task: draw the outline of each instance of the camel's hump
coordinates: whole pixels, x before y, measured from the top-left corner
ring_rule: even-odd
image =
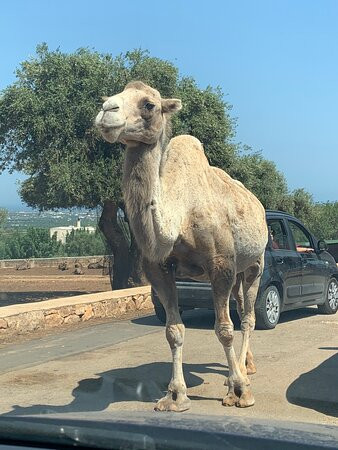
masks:
[[[196,138],[194,136],[188,135],[180,135],[171,139],[170,144],[170,146],[191,147],[195,147],[195,148],[203,151],[204,152],[202,143]]]

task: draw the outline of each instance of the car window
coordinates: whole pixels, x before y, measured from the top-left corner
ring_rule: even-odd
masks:
[[[311,236],[306,231],[306,230],[295,222],[291,221],[288,221],[291,232],[295,242],[296,248],[297,251],[302,252],[314,251]]]
[[[282,220],[272,219],[267,221],[269,230],[269,241],[270,245],[273,250],[288,249],[289,249],[287,234]]]

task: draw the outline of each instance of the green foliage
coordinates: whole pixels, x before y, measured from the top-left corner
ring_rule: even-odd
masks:
[[[2,208],[0,208],[0,228],[4,226],[3,225],[6,223],[8,216],[8,211],[6,209]]]
[[[23,233],[16,231],[12,233],[2,233],[0,237],[0,259],[17,259],[38,258],[58,256],[62,256],[64,253],[61,243],[56,241],[56,237],[50,238],[48,229],[31,227],[27,229],[27,232]]]
[[[332,240],[338,239],[338,202],[327,202],[322,204],[318,203],[312,206],[311,219],[309,225],[310,228],[317,237],[321,239]]]
[[[81,49],[71,55],[58,51],[49,51],[46,45],[39,45],[35,57],[23,62],[17,73],[17,81],[3,91],[0,103],[0,170],[5,168],[22,171],[30,177],[20,187],[21,198],[30,206],[42,209],[81,207],[93,208],[107,200],[119,202],[121,198],[120,188],[122,149],[119,144],[112,145],[99,138],[92,123],[102,103],[101,96],[120,92],[128,81],[140,79],[158,89],[164,97],[179,96],[185,104],[183,111],[176,117],[173,128],[175,134],[184,132],[194,134],[204,142],[206,151],[212,163],[228,167],[235,154],[235,147],[230,141],[233,136],[233,122],[228,115],[229,105],[223,102],[220,91],[209,88],[201,91],[191,77],[179,80],[177,68],[171,63],[152,57],[146,52],[137,50],[115,58],[85,49]]]
[[[79,256],[102,255],[106,253],[105,245],[100,233],[90,233],[84,230],[80,230],[72,231],[67,237],[65,245],[58,241],[55,236],[50,237],[48,228],[29,227],[26,232],[15,231],[5,233],[3,230],[0,234],[0,259],[16,259],[43,258],[63,256]]]
[[[235,178],[239,180],[258,197],[266,209],[278,209],[285,210],[290,209],[291,203],[288,199],[288,193],[287,184],[285,178],[277,169],[274,163],[268,160],[264,159],[260,153],[248,153],[248,151],[237,159],[231,170],[231,175]]]
[[[66,237],[65,252],[67,256],[81,256],[102,255],[106,253],[105,245],[101,235],[99,232],[94,233],[90,233],[84,230],[74,230]]]
[[[204,145],[205,150],[211,164],[222,168],[243,182],[258,195],[266,207],[276,208],[288,192],[285,181],[272,162],[266,161],[261,155],[248,153],[242,156],[233,141],[235,133],[235,121],[230,116],[231,106],[225,102],[221,90],[209,87],[205,90],[199,89],[192,77],[179,78],[177,68],[170,62],[151,57],[147,52],[136,50],[114,58],[110,55],[103,55],[83,48],[72,54],[63,54],[59,50],[49,51],[46,45],[39,45],[36,57],[23,62],[17,73],[17,81],[5,90],[0,101],[0,167],[21,170],[30,176],[21,186],[21,197],[28,205],[42,209],[81,207],[93,208],[107,200],[121,201],[120,185],[122,152],[121,146],[108,144],[98,137],[93,126],[93,120],[101,105],[101,95],[111,95],[121,91],[128,81],[140,79],[158,89],[164,97],[180,97],[183,103],[183,110],[173,118],[173,135],[190,134],[196,136]]]
[[[101,95],[109,93],[115,86],[114,81],[120,78],[120,66],[118,57],[114,62],[110,56],[82,50],[70,55],[63,54],[59,51],[49,52],[47,46],[43,45],[37,48],[37,56],[21,64],[21,69],[17,71],[17,81],[5,90],[0,100],[0,167],[19,170],[30,176],[22,185],[21,196],[28,205],[42,209],[83,206],[93,207],[99,204],[104,197],[114,198],[119,189],[119,179],[120,153],[114,153],[109,145],[97,137],[93,125],[93,119],[101,103]]]
[[[308,192],[301,188],[302,189],[297,189],[293,191],[292,196],[293,205],[293,209],[292,213],[298,218],[303,221],[305,225],[309,225],[312,223],[314,211],[314,204],[312,195],[308,193]]]

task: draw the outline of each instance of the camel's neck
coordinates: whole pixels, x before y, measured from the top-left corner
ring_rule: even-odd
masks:
[[[158,246],[166,245],[159,231],[161,227],[161,204],[162,200],[161,195],[161,172],[165,163],[166,155],[166,141],[164,137],[155,145],[151,146],[145,145],[141,145],[137,147],[127,148],[126,153],[123,172],[123,192],[127,213],[131,227],[138,245],[143,254],[153,260],[154,254],[159,252]]]
[[[158,190],[160,182],[160,169],[163,155],[163,151],[160,145],[152,146],[141,145],[137,147],[127,148],[125,157],[123,173],[123,192],[129,216],[133,215],[135,210],[139,214],[150,208],[152,202],[158,194]]]

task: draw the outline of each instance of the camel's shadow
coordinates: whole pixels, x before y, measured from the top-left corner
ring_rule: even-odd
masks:
[[[18,405],[13,405],[13,410],[2,415],[3,416],[23,415],[97,411],[103,411],[112,403],[133,401],[144,402],[155,402],[164,395],[168,385],[171,372],[171,363],[161,362],[163,363],[150,363],[135,367],[116,369],[99,374],[98,378],[94,377],[80,380],[77,386],[72,392],[73,400],[69,403],[65,405],[56,405],[38,404],[26,407],[22,407]],[[225,366],[217,363],[212,363],[208,364],[183,364],[183,369],[187,387],[194,387],[203,384],[203,379],[196,374],[214,373],[215,374],[227,375],[227,370]]]
[[[196,309],[189,311],[184,311],[182,317],[183,322],[187,330],[190,329],[195,329],[214,330],[215,315],[213,310],[201,309]],[[162,325],[164,327],[165,325],[160,323],[156,316],[144,316],[130,320],[135,324],[139,325],[154,326]],[[238,315],[236,311],[231,310],[230,313],[234,326],[235,330],[240,330],[240,321]]]
[[[293,404],[314,410],[333,417],[338,417],[338,397],[337,384],[338,362],[338,352],[336,354],[327,359],[315,368],[299,376],[288,388],[286,392],[286,396],[288,401]],[[332,350],[338,348],[322,347],[321,349],[327,349]]]

